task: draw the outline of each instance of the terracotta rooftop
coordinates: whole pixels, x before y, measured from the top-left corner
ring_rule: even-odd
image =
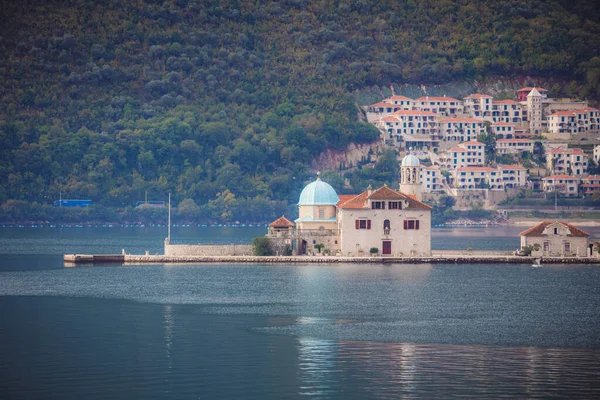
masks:
[[[292,222],[284,216],[282,216],[268,225],[270,226],[268,227],[278,228],[293,227],[294,223]]]
[[[458,173],[459,172],[490,172],[495,171],[495,169],[490,167],[461,167],[457,168]]]
[[[549,176],[542,179],[542,180],[559,179],[567,179],[571,180],[580,179],[576,177],[569,175],[552,175],[554,176]]]
[[[343,195],[338,195],[338,196],[340,200],[336,205],[338,207],[357,196],[356,194],[341,194]]]
[[[409,115],[416,116],[414,115],[423,116],[439,116],[437,115],[439,114],[428,111],[408,110],[400,110],[393,113],[396,115]]]
[[[567,227],[572,234],[566,235],[572,237],[588,237],[589,235],[588,233],[566,222],[562,221],[544,221],[533,227],[521,232],[519,236],[548,236],[543,234],[544,229],[550,225],[556,223],[560,224]]]
[[[505,104],[518,105],[521,104],[515,101],[510,99],[505,99],[507,100],[493,100],[492,104]]]
[[[342,203],[338,203],[338,207],[342,209],[369,209],[368,200],[371,199],[408,200],[408,208],[432,209],[432,207],[418,200],[414,197],[402,192],[394,190],[386,186],[383,186],[371,192],[371,194],[367,191],[355,196],[351,199]]]
[[[438,101],[443,102],[441,101],[450,102],[448,101],[458,102],[458,100],[454,98],[450,97],[441,97],[427,96],[423,96],[425,97],[420,97],[414,100],[417,101]]]
[[[511,142],[524,143],[533,143],[533,141],[529,139],[499,139],[498,138],[497,143],[507,143]]]
[[[485,121],[473,118],[444,118],[437,121],[440,123],[457,123],[455,122],[461,123],[459,122],[468,123],[482,123]]]
[[[472,94],[466,97],[465,98],[465,99],[472,98],[492,98],[493,96],[485,94],[481,94],[475,93],[477,94]]]
[[[518,164],[512,164],[510,165],[498,165],[498,168],[503,169],[527,169],[523,166]]]
[[[395,95],[385,99],[383,100],[408,100],[413,101],[413,99],[411,98],[399,95]]]

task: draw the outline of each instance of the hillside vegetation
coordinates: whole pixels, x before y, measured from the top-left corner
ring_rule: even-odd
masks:
[[[594,1],[384,1],[323,1],[293,0],[256,2],[213,0],[53,1],[33,0],[0,5],[0,201],[4,215],[23,205],[48,204],[59,197],[86,198],[106,207],[127,207],[144,198],[146,190],[151,200],[164,200],[171,190],[176,205],[182,201],[201,218],[244,219],[275,217],[293,203],[308,178],[310,161],[325,148],[341,149],[351,142],[371,142],[379,137],[376,128],[361,122],[352,92],[369,86],[396,83],[438,83],[476,79],[490,75],[506,76],[525,75],[576,80],[579,96],[598,99],[600,87],[600,13]],[[369,180],[355,179],[358,192]]]

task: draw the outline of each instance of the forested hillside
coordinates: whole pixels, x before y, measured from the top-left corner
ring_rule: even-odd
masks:
[[[352,142],[368,142],[379,138],[376,128],[360,122],[352,91],[369,86],[396,83],[440,83],[491,76],[529,75],[579,81],[580,96],[598,99],[600,91],[600,13],[595,1],[404,1],[388,0],[328,1],[288,0],[280,1],[192,0],[150,1],[31,0],[0,3],[0,198],[5,214],[16,204],[50,204],[62,191],[63,197],[91,199],[104,206],[128,207],[143,199],[146,190],[152,200],[164,200],[170,190],[176,204],[185,199],[191,211],[199,204],[201,217],[232,219],[270,218],[286,210],[288,202],[293,203],[306,180],[311,159],[326,148],[340,149]]]

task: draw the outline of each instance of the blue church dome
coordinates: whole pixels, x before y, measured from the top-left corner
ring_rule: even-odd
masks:
[[[327,183],[320,180],[318,177],[317,180],[307,185],[301,192],[298,205],[300,206],[327,205],[335,205],[339,202],[339,198],[334,188]]]

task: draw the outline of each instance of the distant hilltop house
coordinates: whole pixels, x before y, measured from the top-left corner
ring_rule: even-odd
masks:
[[[571,257],[576,256],[582,257],[591,256],[592,246],[590,246],[588,233],[564,221],[545,221],[520,233],[521,241],[521,249],[531,248],[531,255],[536,257],[547,256]]]
[[[281,255],[287,245],[296,255],[326,253],[347,256],[366,256],[373,254],[396,256],[406,255],[419,256],[429,256],[431,252],[431,207],[420,200],[421,191],[420,162],[416,156],[409,154],[401,161],[402,180],[399,191],[383,186],[375,190],[371,188],[359,194],[338,196],[334,188],[319,178],[305,187],[300,196],[298,204],[299,216],[294,223],[283,216],[270,224],[267,236]]]

